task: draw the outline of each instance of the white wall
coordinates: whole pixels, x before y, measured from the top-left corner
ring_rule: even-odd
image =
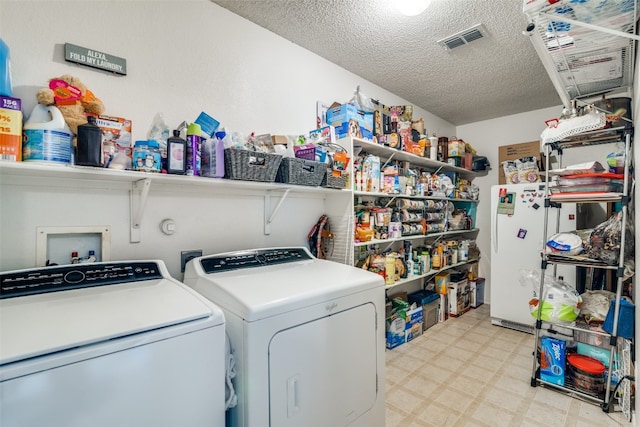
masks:
[[[316,100],[347,102],[359,84],[364,94],[390,105],[403,105],[406,101],[206,0],[162,1],[34,1],[0,0],[0,35],[11,50],[14,96],[22,98],[24,111],[28,113],[35,103],[35,93],[53,77],[67,73],[78,76],[106,105],[106,114],[133,119],[133,139],[145,139],[155,113],[161,112],[169,126],[174,127],[185,120],[193,121],[202,110],[220,120],[227,129],[248,133],[300,134],[315,128]],[[181,250],[202,249],[205,254],[252,247],[306,245],[306,233],[331,203],[317,195],[288,197],[278,214],[269,237],[263,234],[263,196],[255,192],[238,197],[196,190],[152,187],[142,226],[142,243],[129,244],[129,200],[127,187],[109,185],[74,189],[61,182],[23,182],[4,178],[1,183],[0,224],[0,270],[32,267],[35,261],[36,226],[110,225],[112,229],[111,259],[164,258],[172,275],[180,279],[179,254]],[[128,75],[120,76],[64,62],[64,46],[67,42],[126,58]],[[455,134],[453,125],[416,107],[414,118],[424,117],[427,131],[445,135]],[[175,219],[178,231],[172,236],[164,236],[157,225],[166,217]]]

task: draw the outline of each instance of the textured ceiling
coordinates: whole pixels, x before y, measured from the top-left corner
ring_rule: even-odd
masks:
[[[210,0],[222,7],[245,18],[403,98],[441,118],[458,125],[559,105],[561,101],[527,37],[522,34],[527,22],[521,10],[522,0],[434,0],[425,12],[415,17],[403,17],[392,7],[389,0]],[[438,45],[437,41],[477,24],[483,24],[486,29],[486,37],[467,45],[448,51]]]

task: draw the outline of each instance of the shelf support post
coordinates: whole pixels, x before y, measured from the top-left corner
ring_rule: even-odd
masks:
[[[140,230],[142,218],[150,187],[152,181],[148,178],[139,180],[132,183],[132,187],[130,191],[130,243],[139,243],[141,240],[141,230]]]

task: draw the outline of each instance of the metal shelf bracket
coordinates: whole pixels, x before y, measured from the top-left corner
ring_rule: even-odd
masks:
[[[268,190],[264,196],[264,212],[265,214],[264,231],[265,236],[270,234],[270,226],[282,204],[285,200],[292,188],[287,188],[281,196],[272,212],[271,209],[271,192],[274,190]]]
[[[151,184],[151,178],[146,178],[144,179],[132,182],[132,187],[130,191],[130,243],[139,243],[141,240],[141,226],[142,218],[148,195]]]

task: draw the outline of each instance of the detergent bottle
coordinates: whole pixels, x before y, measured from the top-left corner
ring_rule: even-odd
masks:
[[[22,151],[23,157],[23,161],[39,161],[57,164],[62,164],[67,165],[72,164],[73,158],[72,133],[66,124],[61,112],[56,106],[45,106],[37,103],[23,127],[23,146]]]

